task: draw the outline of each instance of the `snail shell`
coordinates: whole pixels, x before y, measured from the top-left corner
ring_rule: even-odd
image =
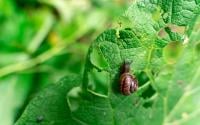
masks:
[[[138,86],[138,82],[134,75],[133,76],[130,72],[130,64],[128,63],[124,63],[123,67],[123,71],[120,77],[120,90],[123,95],[129,95],[135,91],[137,90]]]

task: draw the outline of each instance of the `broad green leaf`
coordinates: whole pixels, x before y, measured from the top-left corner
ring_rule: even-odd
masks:
[[[123,96],[119,94],[118,81],[118,75],[114,74],[115,70],[119,72],[116,67],[117,65],[115,60],[119,61],[124,56],[117,56],[120,50],[113,39],[111,39],[115,35],[111,36],[113,31],[112,30],[104,33],[95,41],[97,45],[92,47],[98,48],[98,41],[101,46],[100,42],[104,42],[104,38],[108,38],[105,40],[107,44],[102,45],[109,45],[110,48],[102,51],[111,52],[105,56],[102,54],[105,59],[108,63],[109,67],[113,67],[105,70],[112,73],[110,76],[110,83],[113,91],[109,91],[109,95],[102,95],[95,92],[89,88],[87,88],[86,93],[79,97],[78,106],[72,110],[72,116],[84,124],[100,124],[109,125],[118,124],[116,125],[130,124],[134,125],[141,124],[147,124],[158,125],[162,124],[164,125],[179,124],[177,125],[188,124],[195,125],[199,123],[198,119],[200,115],[200,111],[198,109],[200,96],[199,98],[198,94],[200,90],[198,83],[200,76],[199,68],[200,60],[195,46],[200,44],[198,39],[199,35],[199,31],[194,31],[191,36],[189,42],[186,46],[181,55],[179,60],[173,69],[168,67],[163,68],[162,72],[156,77],[152,84],[154,84],[154,88],[156,91],[155,95],[149,99],[145,99],[141,97],[141,93],[144,91],[142,86],[138,91],[138,92],[127,97]],[[198,27],[200,23],[197,23],[194,28]],[[111,55],[116,53],[116,56]],[[152,68],[151,64],[149,68]],[[100,115],[103,117],[98,117]],[[112,114],[109,112],[112,111]],[[110,44],[108,41],[110,40]]]
[[[76,122],[72,119],[69,111],[69,107],[66,100],[66,95],[72,88],[77,86],[81,83],[81,79],[79,76],[75,75],[69,75],[62,79],[58,82],[55,84],[51,84],[37,95],[30,103],[20,118],[16,123],[15,125],[27,125],[25,124],[36,125],[40,124],[45,125],[66,125],[64,124],[76,125]]]
[[[146,43],[147,42],[154,42],[155,38],[156,39],[158,31],[165,26],[165,23],[162,17],[162,9],[158,6],[155,4],[153,4],[147,0],[145,1],[141,0],[141,1],[136,2],[132,5],[129,7],[124,16],[129,20],[130,24],[129,24],[132,29],[136,35],[140,37],[140,40]]]
[[[200,14],[200,2],[197,0],[158,0],[158,2],[157,4],[161,7],[163,11],[162,16],[166,23],[171,23],[179,25],[183,25],[184,26],[188,25],[189,22],[190,24],[195,17],[196,19],[196,15],[199,14]]]
[[[144,44],[139,39],[132,30],[128,29],[122,30],[119,31],[119,37],[116,35],[117,31],[113,29],[106,31],[99,36],[92,45],[89,51],[87,61],[85,73],[86,82],[83,84],[91,83],[90,81],[87,81],[87,74],[91,72],[93,67],[94,68],[98,69],[96,70],[104,71],[110,73],[111,77],[109,78],[112,80],[116,79],[119,74],[121,65],[126,61],[132,62],[131,67],[136,74],[137,74],[142,71],[148,72],[149,74],[151,70],[155,72],[160,68],[163,63],[162,52],[162,50],[163,46],[157,46],[155,42],[148,46]],[[99,63],[94,61],[96,57],[101,58]],[[95,89],[99,87],[92,83],[89,86],[93,85]],[[95,57],[94,58],[94,53],[98,53],[99,55]],[[111,86],[111,84],[109,84],[109,89]],[[84,85],[86,88],[88,85]],[[111,83],[116,84],[112,82],[111,80]],[[106,66],[105,64],[106,61]]]
[[[140,37],[142,41],[148,41],[148,43],[158,37],[164,40],[180,41],[180,43],[184,39],[186,34],[185,33],[189,31],[193,28],[193,21],[194,23],[197,17],[200,13],[200,4],[198,1],[194,0],[175,0],[177,1],[169,0],[160,0],[156,1],[152,0],[140,0],[136,2],[126,11],[125,16],[129,21],[129,25],[136,34],[136,35]],[[164,36],[160,35],[164,32]]]
[[[157,46],[152,42],[152,47],[148,47],[142,44],[132,30],[128,29],[124,30],[120,30],[118,36],[116,30],[110,30],[106,31],[99,36],[94,42],[91,46],[88,55],[86,66],[85,77],[85,81],[83,81],[83,89],[87,89],[84,92],[77,100],[81,100],[75,103],[79,105],[75,109],[71,107],[72,115],[75,119],[80,120],[80,123],[91,124],[98,124],[111,125],[115,124],[119,125],[126,124],[138,124],[143,122],[146,117],[139,117],[143,114],[147,114],[150,109],[146,109],[142,106],[145,102],[144,99],[140,98],[143,89],[139,90],[141,91],[128,97],[126,97],[120,94],[118,86],[119,86],[119,76],[120,68],[124,61],[132,61],[131,68],[135,70],[131,72],[139,73],[140,71],[144,71],[148,73],[152,69],[159,69],[159,65],[155,65],[155,62],[159,64],[162,56],[162,51],[158,51],[162,49],[154,46]],[[92,72],[93,68],[99,70],[99,72],[106,72],[110,74],[107,82],[108,86],[108,94],[102,93],[101,92],[97,93],[97,90],[92,88],[99,88],[99,85],[96,83],[89,77]],[[93,61],[95,57],[93,55],[93,50],[96,54],[96,51],[98,51],[100,57],[106,62],[107,62],[107,66],[101,64]],[[93,85],[95,87],[89,87]],[[126,118],[128,120],[122,120]],[[146,121],[147,124],[150,121]],[[148,88],[148,86],[144,88]],[[103,116],[105,117],[98,117]]]
[[[133,5],[126,13],[131,22],[132,29],[119,30],[108,30],[101,34],[94,42],[89,50],[86,66],[83,86],[86,93],[93,93],[88,98],[92,98],[93,101],[86,103],[84,97],[80,97],[84,101],[78,101],[79,105],[77,109],[72,111],[72,116],[86,124],[94,124],[94,120],[101,124],[103,118],[97,118],[102,112],[106,112],[112,109],[112,117],[107,117],[111,122],[105,122],[104,124],[110,125],[115,124],[146,124],[150,123],[155,125],[166,124],[171,124],[171,118],[176,119],[176,117],[169,114],[183,94],[183,88],[177,87],[177,80],[183,78],[193,79],[192,77],[199,72],[191,72],[191,74],[186,75],[186,73],[194,67],[194,68],[198,65],[191,65],[191,62],[195,61],[196,64],[200,64],[197,59],[192,61],[189,56],[194,52],[186,47],[182,54],[182,58],[171,71],[160,73],[157,77],[153,75],[152,72],[160,71],[164,63],[162,56],[163,47],[168,43],[174,40],[179,40],[182,42],[179,33],[173,32],[171,30],[168,33],[170,39],[162,39],[157,35],[161,29],[169,25],[163,22],[162,9],[155,4],[148,5],[148,2],[141,1]],[[140,94],[144,91],[142,86],[138,91],[138,92],[128,97],[122,96],[119,91],[119,78],[120,68],[124,61],[128,61],[132,62],[131,65],[132,73],[137,75],[141,71],[146,72],[155,91],[155,95],[148,99],[143,99]],[[87,86],[94,86],[94,88],[98,88],[98,84],[89,82],[92,80],[87,76],[92,72],[93,68],[102,71],[110,72],[110,79],[108,89],[108,96],[98,92],[94,89]],[[107,62],[107,66],[105,66],[93,61],[95,57],[90,55],[97,51],[104,62]],[[96,103],[96,98],[99,97],[105,98],[105,109],[97,105],[101,102]],[[85,116],[83,115],[86,110],[90,119],[84,119]],[[186,62],[192,67],[187,66],[183,61],[191,61],[190,63]],[[135,104],[139,103],[139,105],[136,109]],[[154,81],[158,76],[159,80]],[[94,109],[97,114],[93,114]],[[102,109],[102,111],[98,111],[97,109]],[[189,81],[184,82],[189,84]],[[111,104],[108,107],[107,103]],[[195,105],[194,109],[198,108]],[[191,22],[186,23],[193,23],[191,19]],[[149,103],[148,100],[152,100]],[[179,115],[185,115],[180,113]],[[181,65],[181,63],[185,64]]]
[[[81,82],[79,77],[74,77],[68,76],[64,81],[59,84],[53,85],[41,92],[29,105],[22,116],[15,125],[21,125],[29,123],[34,124],[42,124],[46,125],[50,124],[59,125],[65,124],[86,125],[148,125],[185,125],[195,125],[199,124],[199,116],[200,112],[198,107],[200,98],[198,94],[200,90],[198,83],[200,76],[200,57],[199,59],[200,49],[199,36],[200,36],[198,12],[199,2],[190,1],[192,6],[188,15],[184,16],[185,11],[181,12],[179,8],[189,8],[186,1],[166,1],[166,5],[164,1],[141,0],[136,2],[126,11],[125,15],[129,22],[128,27],[120,30],[113,29],[107,30],[98,36],[96,40],[91,45],[87,55],[85,68],[81,87],[77,87]],[[120,93],[119,84],[120,68],[125,61],[131,62],[131,73],[135,75],[140,81],[138,90],[130,96],[125,96]],[[163,50],[166,45],[172,41],[181,42],[183,50],[180,52],[180,56],[175,63],[175,65],[170,65],[165,62],[163,56]],[[147,77],[145,81],[141,80],[143,75]],[[162,31],[166,33],[164,36],[160,35]],[[178,31],[182,28],[179,26],[184,26],[184,30]],[[168,12],[172,6],[173,11]],[[164,13],[170,13],[167,17]],[[188,20],[189,15],[192,19]]]

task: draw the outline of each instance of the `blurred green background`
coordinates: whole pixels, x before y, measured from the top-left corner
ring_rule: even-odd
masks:
[[[88,47],[98,34],[108,28],[114,28],[119,27],[119,18],[131,3],[131,0],[0,0],[0,80],[0,125],[12,125],[20,116],[27,104],[34,96],[39,91],[48,84],[54,83],[64,76],[71,73],[76,73],[80,74],[83,72],[85,56],[86,56]]]

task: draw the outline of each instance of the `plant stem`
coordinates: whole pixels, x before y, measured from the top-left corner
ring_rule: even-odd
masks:
[[[28,47],[29,48],[27,48],[30,53],[34,53],[44,40],[47,35],[51,29],[55,21],[54,17],[52,16],[54,15],[49,14],[48,15],[45,19],[45,20],[42,25],[38,32],[36,34],[33,38]]]
[[[65,49],[67,45],[59,45],[43,53],[35,58],[14,64],[12,64],[8,66],[6,66],[0,69],[0,77],[6,76],[6,75],[17,72],[22,71],[27,69],[32,68],[38,64],[42,63],[46,61],[54,56],[58,54],[63,50]]]

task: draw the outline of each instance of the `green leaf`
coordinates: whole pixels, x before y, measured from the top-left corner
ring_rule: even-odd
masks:
[[[183,105],[187,108],[190,107],[189,112],[183,112],[186,110],[179,111],[180,112],[173,111],[182,99],[185,101],[180,104],[186,104],[185,95],[187,96],[187,90],[183,91],[187,86],[178,86],[177,81],[182,83],[182,79],[187,85],[193,78],[193,76],[197,75],[195,79],[199,78],[198,70],[195,70],[199,63],[199,59],[193,60],[193,53],[194,48],[188,47],[183,51],[181,58],[172,70],[165,71],[162,55],[163,47],[172,40],[178,40],[183,42],[183,39],[175,38],[180,36],[174,32],[168,32],[169,35],[173,35],[168,39],[162,39],[157,35],[161,29],[169,25],[162,22],[163,18],[159,16],[155,19],[155,13],[161,15],[161,9],[154,4],[149,5],[143,1],[135,4],[127,11],[126,16],[128,16],[131,21],[131,29],[117,30],[108,30],[103,33],[94,41],[89,50],[87,59],[84,79],[83,83],[84,91],[90,95],[85,97],[84,94],[78,99],[78,108],[72,110],[72,115],[82,123],[89,124],[101,123],[106,116],[106,122],[102,123],[107,125],[120,124],[118,125],[127,124],[148,124],[150,123],[155,125],[176,123],[176,119],[178,122],[179,118],[183,118],[186,123],[191,120],[186,118],[190,112],[194,112],[197,108],[199,102],[195,101],[192,108],[188,105]],[[155,91],[154,95],[150,98],[146,99],[142,97],[142,94],[148,86],[148,82],[141,86],[137,92],[129,97],[125,97],[120,94],[118,86],[119,86],[119,78],[120,68],[123,62],[129,60],[131,63],[132,74],[140,75],[140,71],[145,71]],[[107,96],[94,90],[99,87],[95,82],[91,82],[91,78],[89,76],[93,69],[110,73],[110,78]],[[98,50],[98,52],[103,61],[108,62],[106,67],[98,63],[93,61],[95,57],[91,55]],[[104,103],[99,102],[98,98],[104,98]],[[112,112],[112,117],[107,116],[110,109]],[[158,75],[153,75],[152,72],[157,72],[162,71]],[[194,113],[194,117],[198,116],[199,111]],[[104,107],[99,106],[98,104],[105,105]],[[197,122],[190,121],[194,124],[199,123]],[[177,123],[182,125],[182,121]],[[182,108],[178,106],[178,109],[181,110]],[[101,119],[97,116],[102,115]],[[193,91],[199,91],[189,88]],[[84,118],[89,115],[88,119]],[[195,65],[191,64],[195,61]],[[194,72],[190,72],[191,68]],[[92,98],[91,100],[87,100],[88,98]],[[103,111],[106,114],[101,114]],[[186,23],[193,23],[191,19],[191,22]],[[88,115],[84,115],[85,112]],[[179,117],[175,116],[179,114]],[[154,8],[149,8],[151,6]],[[89,86],[94,86],[93,88]],[[185,38],[186,42],[187,38]]]
[[[94,83],[87,85],[87,83],[91,83],[87,78],[88,72],[90,75],[90,73],[94,67],[98,70],[107,72],[111,74],[111,79],[119,77],[118,76],[120,71],[119,71],[122,64],[126,61],[132,62],[131,64],[131,68],[135,70],[131,72],[133,72],[138,73],[142,71],[149,73],[152,71],[156,72],[161,66],[163,64],[162,51],[163,46],[157,46],[155,42],[152,43],[148,46],[141,41],[139,39],[132,30],[128,29],[122,30],[119,31],[119,39],[117,35],[116,36],[117,31],[113,29],[106,31],[99,36],[91,46],[90,50],[89,50],[86,67],[85,72],[85,81],[83,86],[87,88],[87,86],[94,86],[94,88],[98,88]],[[93,56],[93,53],[99,53],[98,59],[99,58],[101,58],[99,63],[92,61],[96,59],[97,58]],[[105,61],[107,66],[102,65],[101,66],[102,60],[105,65]],[[159,41],[163,43],[163,42],[165,41]]]
[[[192,22],[193,19],[196,18],[196,15],[200,14],[200,2],[199,4],[198,0],[159,0],[158,3],[158,5],[160,5],[164,12],[163,12],[162,16],[166,23],[173,23],[173,24],[185,26]]]
[[[37,95],[30,103],[20,118],[16,123],[15,125],[23,125],[27,124],[36,125],[40,124],[47,125],[62,125],[66,124],[71,123],[71,125],[76,125],[76,122],[72,119],[69,111],[69,107],[66,100],[66,95],[72,88],[77,86],[81,83],[81,79],[79,76],[75,75],[70,75],[62,79],[57,83],[55,84],[51,84]]]
[[[79,77],[68,76],[65,80],[61,80],[60,84],[51,85],[40,93],[29,105],[22,116],[15,125],[21,125],[29,123],[34,124],[42,124],[46,125],[51,124],[58,125],[71,124],[80,125],[84,124],[95,125],[145,125],[149,124],[156,125],[169,125],[173,124],[178,125],[190,124],[195,125],[200,124],[198,119],[200,114],[199,105],[200,96],[198,94],[200,90],[198,83],[200,79],[200,57],[199,59],[200,50],[199,33],[200,35],[199,24],[199,18],[196,12],[198,2],[194,3],[196,4],[194,11],[192,8],[191,20],[187,20],[184,16],[181,16],[182,10],[179,14],[179,8],[187,6],[183,0],[178,5],[176,1],[168,1],[164,7],[163,1],[151,1],[142,0],[135,3],[129,8],[125,15],[129,21],[129,28],[125,28],[121,30],[110,29],[100,34],[90,47],[87,55],[85,68],[81,87],[77,87],[81,82]],[[137,91],[129,96],[125,96],[120,93],[119,85],[120,69],[125,61],[131,62],[131,74],[133,74],[138,78],[147,77],[145,81],[140,79],[139,87]],[[185,44],[181,46],[183,49],[180,54],[179,60],[173,65],[168,65],[163,58],[163,50],[166,45],[173,41],[177,41]],[[171,6],[178,8],[173,11],[170,11],[170,15],[163,15],[163,12],[167,12]],[[185,26],[182,33],[173,29],[179,29],[181,25]],[[163,37],[159,35],[163,29],[167,34]]]
[[[141,1],[136,2],[132,5],[129,7],[124,16],[128,19],[130,23],[129,26],[131,26],[132,30],[134,31],[137,36],[139,36],[142,41],[147,41],[149,42],[154,41],[151,39],[155,39],[157,36],[157,32],[166,25],[162,17],[162,9],[158,6],[157,5],[152,3],[147,0],[145,1],[141,0]]]
[[[10,75],[0,79],[0,90],[2,94],[0,96],[0,124],[3,125],[13,125],[14,122],[20,113],[21,107],[23,106],[30,91],[32,84],[31,79],[32,81],[32,75],[30,74],[20,74],[16,75]]]
[[[159,47],[155,45],[155,42],[152,42],[150,47],[142,43],[132,30],[128,29],[120,30],[118,36],[116,30],[108,30],[101,34],[92,44],[88,54],[86,65],[85,74],[85,78],[83,82],[84,92],[77,100],[81,100],[76,102],[76,108],[71,108],[72,116],[76,119],[81,123],[90,124],[103,124],[108,125],[117,124],[122,125],[120,124],[142,123],[146,117],[139,117],[143,114],[147,114],[150,109],[146,109],[142,106],[145,102],[144,99],[140,98],[141,93],[143,92],[145,88],[148,88],[148,83],[145,84],[143,88],[142,86],[138,92],[128,97],[124,97],[119,91],[119,80],[119,76],[120,68],[124,61],[128,61],[132,62],[130,68],[135,70],[131,72],[139,73],[141,70],[151,75],[151,70],[156,71],[155,69],[159,69],[162,61],[162,50],[161,52],[163,46]],[[100,86],[92,80],[89,76],[93,73],[93,69],[97,69],[101,72],[108,72],[110,77],[111,78],[107,81],[108,87],[108,94],[99,92],[94,88],[99,88]],[[98,58],[103,58],[98,60],[100,61],[107,62],[107,66],[101,64],[101,62],[97,63],[97,62],[94,63],[95,58],[92,53],[99,54]],[[105,122],[100,116],[104,116]],[[122,120],[126,118],[128,120]],[[146,121],[147,124],[150,121]]]

